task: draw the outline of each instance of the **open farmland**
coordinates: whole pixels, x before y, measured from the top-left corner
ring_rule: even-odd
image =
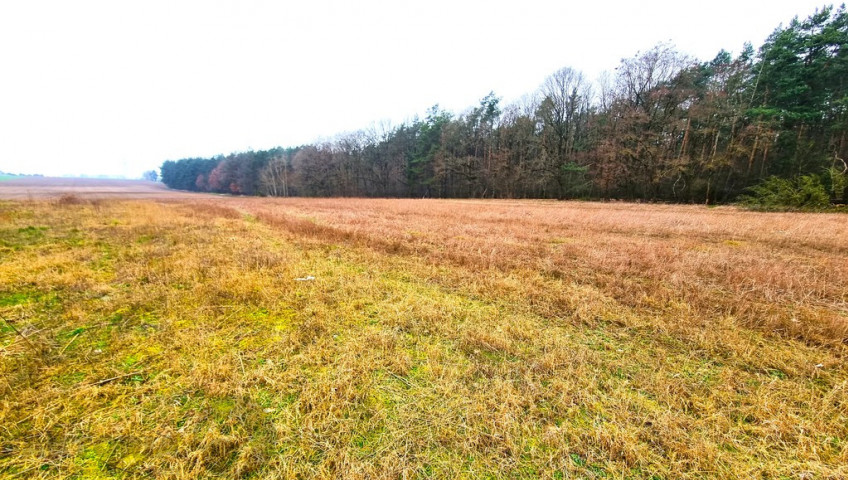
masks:
[[[0,178],[0,199],[17,200],[54,199],[62,195],[74,195],[88,199],[98,199],[103,200],[112,198],[127,199],[171,199],[194,196],[189,193],[170,190],[160,183],[136,180],[81,178],[37,177],[31,176],[8,176]]]
[[[834,478],[848,478],[848,217],[831,214],[752,213],[732,208],[573,202],[325,199],[271,199],[175,194],[146,199],[94,196],[78,195],[2,201],[0,216],[0,477],[23,478]]]

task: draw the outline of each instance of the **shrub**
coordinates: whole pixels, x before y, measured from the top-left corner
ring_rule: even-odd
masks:
[[[846,188],[848,188],[848,174],[846,174],[848,167],[846,169],[842,170],[835,168],[830,168],[828,174],[829,172],[830,187],[831,197],[834,201],[834,203],[848,203],[848,195],[846,195]]]
[[[806,175],[793,179],[787,179],[774,176],[768,178],[758,185],[748,188],[751,194],[740,197],[741,203],[750,207],[764,209],[782,209],[791,208],[813,210],[827,208],[830,203],[830,195],[822,182],[820,177],[816,175]]]

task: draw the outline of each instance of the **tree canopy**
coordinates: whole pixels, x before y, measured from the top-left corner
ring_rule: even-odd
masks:
[[[616,198],[709,203],[731,201],[772,177],[793,181],[814,176],[833,199],[844,201],[844,163],[848,125],[848,17],[844,6],[822,8],[804,20],[794,19],[786,26],[777,28],[757,51],[749,44],[735,57],[723,49],[711,61],[698,62],[665,43],[621,61],[614,74],[591,84],[582,73],[566,66],[549,76],[535,92],[508,106],[492,91],[475,106],[457,115],[434,106],[424,116],[391,128],[357,131],[320,144],[164,162],[161,169],[161,180],[171,188],[250,195],[456,197],[505,198]]]

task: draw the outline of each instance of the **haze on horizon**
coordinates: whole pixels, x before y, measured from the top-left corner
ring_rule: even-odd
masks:
[[[591,79],[618,66],[618,61],[666,40],[699,60],[711,60],[722,48],[738,53],[746,40],[757,48],[777,26],[797,16],[806,17],[824,4],[815,1],[735,2],[723,0],[704,5],[666,1],[580,4],[535,0],[521,3],[459,2],[436,1],[424,3],[319,1],[295,6],[266,1],[236,2],[148,2],[132,4],[101,1],[66,2],[54,1],[6,2],[0,6],[0,67],[6,75],[0,76],[0,171],[30,174],[139,176],[143,171],[156,168],[165,160],[302,144],[382,122],[397,123],[424,113],[432,104],[459,113],[492,90],[508,104],[535,90],[549,74],[566,65],[582,71]]]

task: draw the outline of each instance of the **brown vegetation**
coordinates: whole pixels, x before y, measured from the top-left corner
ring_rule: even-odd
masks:
[[[687,206],[509,201],[321,200],[194,197],[153,202],[0,202],[0,474],[8,477],[163,478],[735,478],[844,478],[848,473],[848,369],[845,365],[847,249],[844,216],[758,213]]]
[[[469,267],[474,275],[482,269],[510,272],[589,285],[626,306],[657,312],[685,305],[689,322],[709,323],[717,316],[731,315],[747,326],[823,344],[845,344],[848,340],[846,284],[848,247],[843,243],[848,230],[844,215],[809,215],[793,213],[759,214],[731,208],[603,203],[389,200],[321,200],[253,201],[242,199],[234,204],[271,224],[325,241],[353,241],[391,253],[402,252],[427,259],[431,263]],[[542,284],[540,297],[552,295]],[[532,291],[529,281],[521,290]]]

